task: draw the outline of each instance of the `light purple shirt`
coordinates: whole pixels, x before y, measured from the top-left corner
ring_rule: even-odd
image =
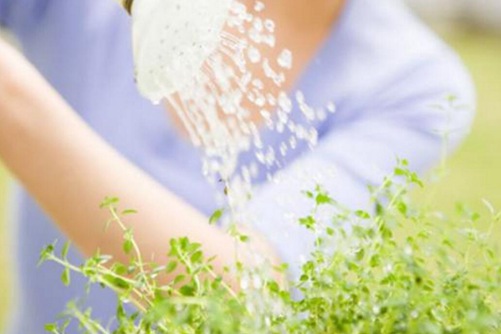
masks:
[[[391,172],[398,157],[409,159],[412,169],[422,172],[437,162],[441,155],[443,129],[450,129],[450,147],[455,147],[467,132],[473,116],[474,94],[470,79],[457,56],[453,53],[398,2],[391,0],[349,0],[343,15],[326,42],[297,84],[313,108],[321,108],[334,101],[338,110],[326,120],[315,124],[320,136],[318,147],[311,152],[304,144],[284,159],[280,184],[268,183],[261,178],[252,206],[257,214],[255,225],[272,243],[285,261],[296,264],[311,246],[311,239],[305,231],[284,217],[285,211],[299,216],[307,212],[309,206],[299,196],[306,186],[299,181],[298,170],[309,171],[310,177],[319,174],[324,185],[336,199],[347,206],[365,208],[368,204],[367,185],[379,182],[382,176]],[[125,156],[169,189],[207,215],[217,208],[214,198],[208,195],[217,191],[202,176],[199,152],[178,136],[162,108],[153,105],[139,96],[133,81],[129,20],[113,1],[99,0],[0,0],[0,22],[17,36],[27,57],[82,117],[104,138]],[[43,325],[56,319],[68,300],[84,296],[85,280],[75,277],[70,288],[64,288],[60,282],[61,267],[51,264],[36,267],[40,250],[47,244],[59,238],[61,244],[65,239],[24,190],[18,189],[16,240],[17,286],[18,298],[11,334],[43,333]],[[110,292],[94,286],[87,301],[99,318],[106,320],[113,316],[116,297]],[[447,95],[456,95],[462,103],[472,106],[471,111],[456,111],[446,115],[435,106],[444,102]],[[275,147],[288,135],[264,131],[263,136],[266,143]],[[293,117],[302,122],[301,111],[293,110]],[[79,263],[79,256],[74,251],[71,257]],[[76,332],[74,326],[68,333]]]

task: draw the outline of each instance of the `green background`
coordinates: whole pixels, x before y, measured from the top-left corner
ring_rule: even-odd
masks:
[[[471,72],[478,91],[478,112],[471,136],[467,140],[458,152],[453,156],[448,165],[449,171],[441,181],[428,189],[425,195],[421,194],[417,198],[425,196],[429,200],[431,192],[434,205],[448,213],[452,210],[456,202],[465,202],[474,208],[480,210],[483,198],[488,199],[496,208],[501,209],[501,64],[501,36],[469,31],[452,34],[446,34],[446,38],[462,57]],[[6,204],[7,196],[7,174],[0,165],[0,267],[5,269],[0,270],[0,329],[4,323],[5,315],[10,305],[11,295],[11,283],[14,279],[9,275],[12,273],[10,259],[9,245],[12,241],[7,240],[6,228],[8,228]]]

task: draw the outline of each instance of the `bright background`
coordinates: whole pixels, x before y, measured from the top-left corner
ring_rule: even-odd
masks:
[[[461,56],[472,74],[478,90],[478,115],[471,135],[450,161],[448,174],[437,184],[433,186],[434,192],[434,201],[438,207],[449,213],[458,201],[469,203],[471,207],[481,209],[481,198],[487,199],[501,210],[501,40],[501,0],[409,0],[430,22]],[[0,269],[0,331],[9,305],[12,278],[10,272],[9,242],[6,231],[9,227],[6,217],[7,213],[6,206],[8,182],[7,174],[0,164]]]

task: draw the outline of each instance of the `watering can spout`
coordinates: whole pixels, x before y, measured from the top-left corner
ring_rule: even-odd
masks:
[[[230,12],[230,7],[233,0],[114,0],[132,16],[132,28],[133,50],[136,80],[139,90],[144,96],[153,101],[159,101],[164,97],[187,87],[201,72],[206,61],[218,48],[222,32]]]

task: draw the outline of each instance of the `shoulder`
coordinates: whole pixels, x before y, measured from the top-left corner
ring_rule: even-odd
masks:
[[[72,0],[57,1],[55,0],[0,0],[0,24],[10,30],[21,40],[33,38],[39,38],[44,34],[50,34],[59,37],[68,30],[78,29],[88,31],[93,30],[97,30],[105,28],[111,31],[116,32],[113,24],[120,25],[128,21],[126,15],[120,15],[122,12],[114,1],[88,0],[90,1]]]
[[[344,84],[337,84],[341,91],[339,98],[361,105],[390,103],[411,103],[420,99],[424,102],[446,96],[453,96],[474,107],[475,101],[475,94],[471,78],[459,57],[434,33],[415,17],[399,0],[350,0],[346,14],[341,23],[339,34],[334,37],[336,43],[331,44],[332,49],[328,57],[332,56],[337,68],[332,72],[333,82],[338,81]]]

